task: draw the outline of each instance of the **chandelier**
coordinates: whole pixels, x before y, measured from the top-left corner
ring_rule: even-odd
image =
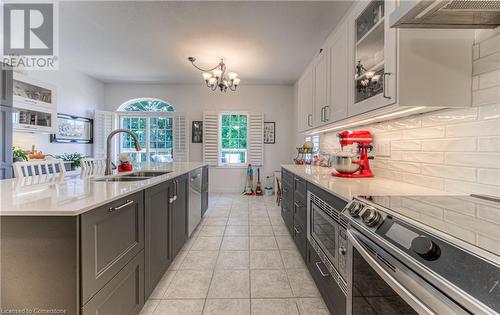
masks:
[[[239,85],[240,81],[237,74],[233,72],[229,72],[226,77],[226,66],[223,59],[214,67],[210,69],[203,69],[194,64],[197,58],[193,57],[188,57],[188,59],[195,68],[201,71],[203,71],[202,75],[208,88],[214,91],[219,88],[221,92],[225,92],[229,89],[232,91],[236,91],[237,86]]]

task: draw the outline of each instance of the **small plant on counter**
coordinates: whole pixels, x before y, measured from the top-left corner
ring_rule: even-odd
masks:
[[[85,156],[80,153],[77,152],[73,153],[65,153],[57,157],[64,161],[71,162],[71,168],[74,169],[80,167],[80,160],[85,157]]]
[[[13,147],[12,149],[13,161],[15,162],[26,161],[28,160],[28,156],[27,155],[23,150],[19,148]]]

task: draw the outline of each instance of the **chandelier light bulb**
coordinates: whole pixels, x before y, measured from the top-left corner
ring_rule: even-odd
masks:
[[[223,59],[220,59],[220,61],[216,66],[206,69],[200,67],[195,64],[196,58],[194,57],[188,57],[188,61],[192,64],[192,66],[201,71],[201,74],[204,80],[206,85],[210,90],[215,91],[219,90],[222,92],[227,92],[227,90],[236,91],[237,87],[240,83],[240,79],[238,78],[238,74],[234,72],[227,72],[226,64],[225,64]]]
[[[208,81],[212,76],[212,74],[207,72],[204,72],[202,75],[205,81]]]
[[[216,78],[220,78],[221,74],[222,74],[222,70],[218,69],[214,69],[213,72],[213,76]]]

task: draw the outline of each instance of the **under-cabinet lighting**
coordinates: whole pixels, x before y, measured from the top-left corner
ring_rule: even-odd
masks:
[[[351,127],[358,126],[383,120],[391,117],[398,116],[404,114],[421,110],[426,107],[414,107],[412,108],[404,109],[396,111],[392,113],[381,115],[371,118],[361,120],[341,125],[329,127],[324,129],[321,129],[308,133],[310,135],[314,135],[327,132],[343,129]]]

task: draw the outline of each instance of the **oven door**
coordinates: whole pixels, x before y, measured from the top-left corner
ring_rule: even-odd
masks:
[[[469,314],[423,279],[361,233],[350,227],[347,232],[349,249],[352,255],[348,263],[350,277],[348,292],[347,314],[359,315],[382,314],[386,315],[427,314]]]
[[[338,255],[337,257],[338,249],[339,225],[319,207],[314,203],[312,201],[310,212],[310,233],[312,238],[316,241],[335,268],[338,268]]]

